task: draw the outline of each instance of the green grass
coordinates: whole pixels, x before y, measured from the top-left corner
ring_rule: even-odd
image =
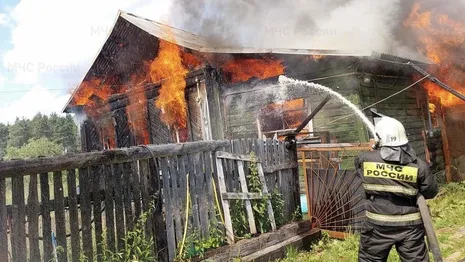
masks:
[[[465,238],[465,182],[460,183],[453,183],[442,186],[438,196],[434,199],[428,200],[442,254],[444,258],[450,257],[452,261],[457,261],[465,257],[465,246],[463,242]],[[299,252],[292,248],[287,250],[287,254],[286,258],[279,260],[280,262],[319,261],[335,261],[342,262],[357,261],[359,241],[359,236],[353,235],[344,241],[331,239],[324,233],[318,243],[313,244],[311,251]],[[398,255],[393,247],[388,260],[390,262],[399,261]],[[432,256],[430,253],[430,260],[433,261]]]

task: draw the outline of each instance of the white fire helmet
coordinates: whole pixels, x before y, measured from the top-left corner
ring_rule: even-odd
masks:
[[[384,116],[375,124],[375,132],[377,136],[376,139],[380,142],[380,146],[400,146],[404,145],[408,143],[408,138],[407,138],[405,129],[401,122],[393,118]]]

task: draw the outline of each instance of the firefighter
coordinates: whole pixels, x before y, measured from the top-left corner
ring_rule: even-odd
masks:
[[[401,261],[428,261],[428,252],[425,242],[425,233],[420,213],[416,201],[417,194],[421,194],[427,199],[434,198],[438,192],[438,186],[426,163],[418,158],[413,148],[409,146],[404,126],[394,118],[383,116],[375,126],[378,147],[373,151],[363,153],[356,158],[354,163],[358,174],[362,180],[366,198],[366,219],[360,235],[359,261],[386,261],[392,246],[395,246]]]

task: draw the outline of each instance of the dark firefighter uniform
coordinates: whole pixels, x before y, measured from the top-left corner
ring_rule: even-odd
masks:
[[[381,157],[381,149],[362,154],[355,159],[355,166],[362,179],[366,197],[366,221],[361,233],[359,256],[359,261],[386,261],[394,244],[402,261],[428,261],[428,253],[424,238],[425,234],[420,213],[416,203],[416,194],[421,194],[427,199],[433,198],[438,192],[437,184],[433,176],[429,171],[426,163],[415,157],[406,160],[392,161],[387,161]],[[407,144],[407,151],[413,151]],[[388,148],[382,148],[384,153]]]

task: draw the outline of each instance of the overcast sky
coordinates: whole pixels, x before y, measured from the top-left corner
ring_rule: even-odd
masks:
[[[137,14],[148,18],[166,22],[166,14],[170,7],[169,1],[131,0],[32,0],[2,0],[0,7],[0,122],[13,122],[16,117],[31,117],[39,111],[47,114],[61,111],[69,97],[71,92],[80,81],[90,66],[96,54],[103,43],[115,20],[119,9]]]

